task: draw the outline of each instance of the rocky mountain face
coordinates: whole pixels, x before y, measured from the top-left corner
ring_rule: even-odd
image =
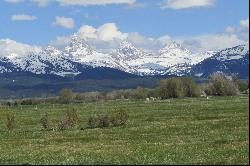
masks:
[[[113,68],[112,73],[120,73],[118,71],[141,76],[170,75],[182,76],[189,75],[204,77],[208,77],[212,72],[219,71],[230,74],[235,73],[239,73],[240,76],[248,77],[249,55],[249,45],[242,45],[216,52],[213,51],[197,53],[193,53],[179,44],[175,42],[170,43],[155,53],[147,52],[138,48],[126,41],[121,42],[118,48],[114,50],[109,54],[101,53],[91,47],[82,39],[74,34],[68,46],[61,50],[59,50],[51,46],[41,49],[40,48],[32,49],[28,47],[23,47],[27,50],[21,50],[20,54],[14,53],[10,48],[14,46],[18,47],[19,45],[13,41],[9,40],[5,41],[0,41],[0,48],[4,49],[4,55],[0,55],[0,73],[17,72],[28,72],[38,74],[45,74],[62,76],[64,77],[70,75],[78,75],[84,78],[83,74],[88,75],[86,72],[102,75],[103,74],[96,71],[104,72],[104,70],[111,71]],[[95,68],[102,68],[99,70]],[[94,72],[91,72],[92,68]]]
[[[222,72],[229,75],[236,74],[240,78],[249,78],[249,45],[241,45],[234,47],[225,49],[217,53],[213,56],[208,58],[194,66],[191,71],[191,75],[193,75],[201,77],[209,77],[210,74],[214,72]]]

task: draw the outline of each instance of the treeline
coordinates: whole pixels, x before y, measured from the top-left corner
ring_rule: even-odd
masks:
[[[4,104],[9,106],[14,105],[34,105],[42,103],[60,103],[64,104],[82,102],[93,102],[103,100],[103,101],[110,100],[145,100],[159,100],[173,98],[191,97],[210,96],[232,96],[237,95],[241,93],[248,93],[249,83],[244,81],[241,81],[234,76],[233,77],[229,77],[221,73],[214,73],[211,77],[210,82],[205,84],[198,84],[190,77],[179,77],[166,79],[159,81],[156,87],[151,89],[147,88],[139,87],[135,89],[116,90],[107,92],[95,92],[75,93],[70,89],[65,88],[60,91],[59,96],[54,98],[34,99],[28,99],[19,101],[9,102],[5,102]]]
[[[241,81],[234,76],[233,77],[229,77],[221,73],[214,73],[211,77],[210,82],[205,84],[198,84],[194,81],[192,77],[180,77],[170,78],[159,81],[156,87],[151,89],[147,88],[139,87],[135,89],[117,90],[112,91],[108,92],[94,92],[78,93],[74,93],[69,89],[64,89],[60,91],[58,101],[62,103],[79,102],[91,102],[103,100],[112,100],[123,99],[136,100],[140,99],[145,100],[145,99],[150,100],[154,100],[158,99],[159,100],[172,98],[193,97],[200,97],[201,95],[210,96],[234,96],[246,92],[249,88],[249,83],[247,82]]]

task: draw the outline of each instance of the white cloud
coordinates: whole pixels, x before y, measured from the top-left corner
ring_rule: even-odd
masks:
[[[50,4],[51,2],[51,0],[33,0],[31,1],[35,3],[40,7],[44,7]]]
[[[4,1],[10,3],[15,4],[20,3],[24,1],[25,0],[6,0]]]
[[[132,4],[136,2],[136,0],[56,0],[62,5],[80,5],[84,6],[95,5],[101,5],[116,4]]]
[[[246,43],[245,41],[241,39],[235,34],[213,34],[209,35],[203,35],[194,37],[186,38],[177,38],[176,41],[187,47],[193,51],[210,51],[219,50],[231,47],[242,44]]]
[[[80,28],[76,34],[84,40],[90,45],[103,52],[108,52],[112,49],[116,48],[122,40],[126,40],[128,36],[128,34],[126,33],[120,32],[115,23],[106,23],[101,26],[96,28],[92,26],[88,25],[84,25]],[[61,36],[63,37],[59,37],[55,40],[50,42],[50,44],[59,48],[62,48],[69,44],[71,36]]]
[[[123,32],[118,31],[118,29],[115,23],[108,23],[103,25],[97,29],[97,34],[100,40],[107,41],[113,40],[113,39],[117,38],[123,40],[127,37],[127,34],[125,33],[121,33]]]
[[[57,15],[55,22],[53,22],[53,25],[60,26],[68,29],[72,29],[74,26],[74,20],[71,18],[66,17],[62,16],[64,17],[58,17]]]
[[[71,37],[72,36],[61,36],[59,37],[58,37],[54,40],[50,42],[50,45],[54,46],[58,48],[62,48],[69,44]]]
[[[164,35],[158,38],[154,38],[148,37],[142,35],[137,32],[131,32],[129,33],[121,32],[115,23],[108,23],[96,28],[92,26],[88,25],[84,25],[78,30],[77,34],[83,39],[91,46],[102,52],[109,52],[113,49],[117,48],[122,40],[126,40],[131,43],[137,47],[145,50],[154,52],[157,51],[166,45],[173,41],[175,41],[181,44],[189,49],[194,52],[200,51],[204,51],[219,50],[238,45],[247,43],[249,39],[249,32],[239,26],[238,27],[228,26],[223,32],[216,34],[208,34],[196,36],[184,37],[172,37],[168,35]],[[71,36],[65,36],[63,37],[58,37],[55,41],[51,41],[51,45],[61,48],[65,46],[69,43]]]
[[[150,4],[142,3],[130,3],[132,4],[128,4],[126,8],[127,9],[131,9],[144,8]]]
[[[127,34],[125,33],[120,32],[117,27],[115,23],[107,23],[97,28],[95,28],[91,26],[87,25],[82,26],[79,30],[78,32],[84,39],[93,38],[91,39],[96,39],[104,41],[110,41],[115,39],[119,39],[123,40],[127,38]]]
[[[171,43],[171,39],[172,40],[170,36],[166,35],[161,37],[160,37],[157,39],[159,43],[162,43],[160,44],[165,45],[169,43],[170,41]]]
[[[15,15],[12,15],[11,19],[14,21],[33,21],[37,19],[37,17],[35,16],[33,16],[25,14],[19,14]]]
[[[41,49],[41,47],[34,46],[26,44],[19,43],[15,41],[8,39],[0,39],[0,57],[12,57],[16,55],[21,56],[26,56],[28,53],[33,52],[39,52]]]
[[[236,27],[230,26],[228,26],[225,31],[227,32],[225,33],[235,33],[237,31]]]
[[[215,0],[166,0],[162,7],[163,8],[168,8],[177,9],[175,10],[181,9],[197,7],[202,7],[213,6],[215,4]]]
[[[249,31],[249,17],[248,19],[242,20],[240,21],[240,25],[244,28],[248,29]]]

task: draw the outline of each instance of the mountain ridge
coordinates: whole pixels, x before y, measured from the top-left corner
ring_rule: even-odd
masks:
[[[225,63],[231,62],[235,65],[228,65],[226,70],[220,70],[230,74],[241,70],[237,63],[241,62],[243,58],[244,60],[243,66],[249,66],[248,58],[244,56],[249,53],[249,45],[241,45],[219,51],[218,52],[212,51],[197,53],[193,53],[174,41],[166,45],[156,53],[150,53],[135,47],[135,46],[127,41],[122,41],[119,46],[119,47],[113,50],[109,53],[102,53],[91,47],[80,37],[76,34],[72,36],[69,44],[64,49],[60,50],[52,46],[48,46],[40,50],[37,48],[31,51],[26,55],[20,55],[12,53],[8,47],[6,55],[0,57],[0,73],[13,72],[29,72],[37,74],[54,74],[62,77],[82,75],[88,71],[91,73],[90,68],[96,75],[97,68],[104,72],[101,68],[112,69],[134,75],[143,76],[171,75],[182,76],[193,75],[207,78],[210,72],[218,70],[209,70],[210,67],[205,63],[210,60],[217,64],[217,66],[225,66]],[[18,44],[8,40],[4,44],[11,44],[18,45]],[[230,67],[234,67],[233,72],[229,72]],[[210,68],[216,68],[212,63]],[[245,78],[247,74],[243,74]],[[86,78],[83,75],[82,78]]]

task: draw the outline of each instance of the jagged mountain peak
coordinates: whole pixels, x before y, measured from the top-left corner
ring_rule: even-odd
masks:
[[[73,34],[70,40],[70,46],[78,45],[79,46],[80,45],[84,47],[89,47],[84,39],[82,38],[77,34]]]
[[[47,54],[48,56],[48,54],[52,56],[58,55],[62,53],[63,52],[58,49],[54,47],[49,45],[50,46],[45,47],[42,51],[43,54]]]
[[[239,45],[231,48],[227,48],[223,50],[218,52],[218,53],[213,56],[213,58],[221,61],[235,60],[239,59],[244,58],[246,54],[249,54],[249,44],[242,44],[244,45]]]
[[[133,46],[133,44],[125,40],[120,43],[118,48],[135,48],[135,46]]]
[[[133,52],[137,52],[140,50],[138,49],[131,43],[127,41],[123,41],[119,44],[119,48],[118,46],[117,51],[124,53],[125,55],[129,54],[130,56]]]
[[[120,58],[124,60],[128,60],[135,59],[149,55],[148,54],[148,53],[143,51],[136,47],[131,43],[127,41],[122,41],[117,49],[112,52],[113,55],[117,55],[118,57],[116,58]]]
[[[190,51],[182,46],[182,45],[174,41],[171,42],[167,44],[161,49],[159,50],[159,54],[173,53],[177,52],[175,53],[179,53],[184,54],[182,53],[188,54],[192,54],[191,51]]]
[[[93,54],[95,51],[87,44],[85,40],[81,38],[76,34],[74,34],[71,39],[69,45],[65,47],[64,54],[64,55],[72,58],[78,60],[82,58],[83,57]]]
[[[246,54],[249,50],[249,44],[241,44],[243,45],[239,45],[231,48],[227,48],[221,51],[221,53],[237,54]]]
[[[130,73],[140,75],[163,75],[167,74],[172,75],[178,75],[180,76],[189,74],[192,67],[207,59],[214,59],[218,64],[223,63],[229,60],[241,61],[247,64],[248,60],[246,57],[249,52],[249,44],[236,46],[231,48],[228,48],[218,52],[210,51],[198,53],[193,53],[176,42],[172,42],[166,45],[158,52],[150,53],[138,48],[128,41],[125,40],[120,43],[118,48],[108,54],[99,52],[89,46],[85,40],[77,33],[72,36],[69,45],[62,50],[60,50],[52,46],[48,46],[39,51],[32,51],[37,50],[28,45],[21,44],[11,40],[0,40],[0,48],[1,52],[0,57],[5,57],[5,59],[0,59],[0,66],[1,72],[8,72],[20,70],[23,71],[27,71],[38,74],[54,74],[62,76],[69,74],[80,74],[87,66],[95,68],[98,67],[106,67],[121,70]]]

